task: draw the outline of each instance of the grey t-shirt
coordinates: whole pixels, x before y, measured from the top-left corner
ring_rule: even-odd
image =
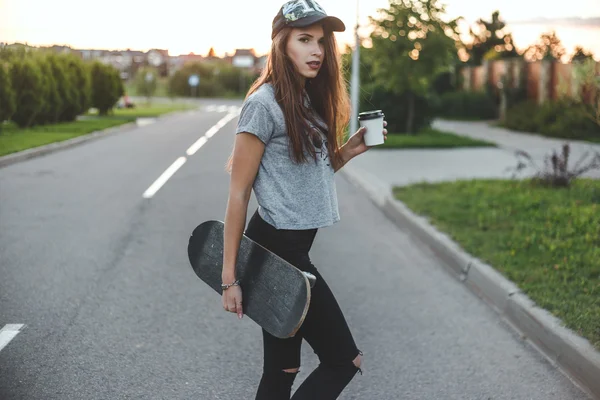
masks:
[[[275,99],[274,90],[270,84],[263,84],[258,90],[246,99],[241,110],[236,133],[247,132],[256,136],[266,145],[253,187],[259,206],[259,215],[267,222],[278,229],[309,229],[329,226],[340,220],[339,214],[333,167],[330,162],[325,135],[321,133],[322,143],[320,147],[316,147],[317,161],[307,153],[307,162],[297,164],[290,158],[289,141],[283,111]],[[319,123],[325,126],[319,118]]]

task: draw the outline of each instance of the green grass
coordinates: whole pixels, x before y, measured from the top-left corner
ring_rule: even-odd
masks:
[[[96,131],[131,122],[126,119],[100,118],[95,120],[78,121],[33,127],[33,128],[20,129],[15,124],[8,124],[3,126],[0,136],[0,156],[52,143],[66,140]]]
[[[134,120],[137,118],[144,118],[155,117],[172,112],[179,111],[188,110],[196,108],[192,105],[178,103],[168,104],[154,104],[152,103],[148,105],[144,103],[137,103],[135,108],[123,109],[114,109],[112,113],[107,117],[114,118],[124,118]],[[85,114],[89,116],[97,115],[97,112],[91,113],[92,112]]]
[[[433,225],[446,232],[468,252],[488,263],[519,286],[536,303],[564,321],[566,326],[590,340],[593,345],[600,350],[600,181],[582,180],[575,182],[570,189],[554,189],[535,186],[526,181],[506,181],[480,180],[433,184],[420,184],[394,189],[395,196],[417,213],[428,217]]]
[[[97,116],[93,113],[86,114],[87,119],[63,123],[45,125],[22,129],[11,123],[2,125],[2,129],[0,133],[0,156],[44,145],[69,139],[130,122],[142,117],[154,117],[175,111],[190,109],[191,106],[179,104],[159,104],[147,106],[142,104],[133,109],[115,109],[111,115],[102,117]]]
[[[429,148],[438,148],[442,149],[446,148],[469,147],[495,147],[495,144],[492,143],[461,136],[446,132],[436,130],[431,127],[417,134],[401,134],[389,133],[386,142],[374,148],[379,149],[400,149]]]

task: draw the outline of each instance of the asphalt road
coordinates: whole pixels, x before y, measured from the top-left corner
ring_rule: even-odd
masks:
[[[223,168],[233,144],[235,117],[224,126],[190,157],[185,151],[232,110],[201,110],[172,117],[63,151],[0,169],[0,329],[12,323],[25,325],[0,352],[0,399],[253,399],[262,368],[261,332],[248,317],[240,321],[221,309],[219,296],[195,277],[186,257],[188,235],[199,222],[224,217],[229,179]],[[488,307],[445,272],[434,255],[388,220],[359,190],[337,175],[337,185],[342,221],[319,232],[311,256],[337,296],[364,356],[363,375],[357,375],[340,398],[344,399],[545,400],[589,399],[580,390],[508,328]],[[142,196],[159,176],[182,156],[186,161],[151,198]],[[303,349],[303,364],[296,386],[318,362],[307,344]],[[257,205],[252,199],[249,216]]]

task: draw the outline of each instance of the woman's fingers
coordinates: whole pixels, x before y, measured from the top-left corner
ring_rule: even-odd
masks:
[[[227,289],[227,293],[223,293],[223,304],[224,310],[232,313],[236,313],[241,320],[243,315],[242,296],[241,289],[237,286]]]
[[[240,299],[236,299],[236,309],[238,317],[239,318],[241,319],[243,316],[243,310],[241,297]]]

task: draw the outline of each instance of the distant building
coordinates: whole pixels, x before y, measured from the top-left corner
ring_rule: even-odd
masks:
[[[253,69],[255,65],[257,58],[255,54],[254,49],[236,49],[235,53],[232,57],[231,64],[236,67],[249,69]]]
[[[236,49],[233,55],[226,53],[222,58],[215,56],[205,57],[199,54],[192,53],[175,56],[170,56],[167,49],[151,49],[146,52],[128,49],[124,50],[78,49],[74,49],[68,46],[55,45],[47,47],[41,47],[59,53],[73,54],[86,61],[97,60],[105,64],[115,67],[120,73],[121,78],[125,80],[132,78],[142,66],[151,66],[157,69],[160,76],[165,77],[171,75],[188,63],[198,63],[220,61],[227,63],[239,68],[260,72],[266,63],[266,56],[256,56],[254,49]],[[36,49],[26,44],[16,43],[9,44],[4,42],[0,42],[0,48],[21,47]]]

